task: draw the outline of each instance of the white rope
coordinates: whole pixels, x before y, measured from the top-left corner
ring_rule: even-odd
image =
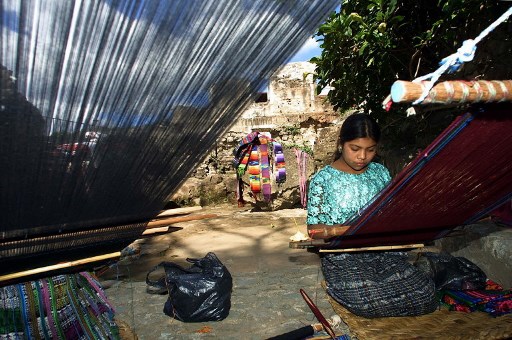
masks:
[[[456,53],[444,58],[440,63],[441,66],[434,72],[418,78],[414,79],[413,82],[421,82],[430,79],[426,85],[420,98],[413,102],[412,106],[421,103],[425,99],[432,88],[442,74],[448,70],[448,73],[452,73],[458,70],[459,67],[465,62],[473,60],[476,49],[476,45],[493,30],[499,25],[508,19],[509,16],[512,15],[512,7],[511,7],[493,23],[483,31],[474,39],[469,39],[463,42],[462,46],[458,49]]]

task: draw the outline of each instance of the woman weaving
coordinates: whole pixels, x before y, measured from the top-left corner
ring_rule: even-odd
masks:
[[[308,192],[307,216],[308,232],[311,237],[317,239],[341,235],[349,227],[342,224],[360,210],[378,193],[387,185],[391,178],[388,170],[382,165],[374,162],[381,133],[378,125],[368,114],[353,114],[346,119],[341,128],[334,162],[320,170],[311,180]]]
[[[394,316],[414,316],[433,312],[437,307],[436,291],[434,282],[429,276],[409,263],[407,252],[381,252],[331,253],[321,257],[321,263],[328,294],[337,302],[354,314],[368,318]],[[389,182],[391,178],[389,172],[383,165],[373,162],[380,138],[380,129],[374,120],[367,114],[355,114],[348,117],[341,127],[338,143],[338,152],[333,163],[320,170],[312,179],[308,194],[308,211],[307,216],[308,232],[312,238],[321,239],[341,235],[350,227],[342,225],[351,217],[366,206]]]

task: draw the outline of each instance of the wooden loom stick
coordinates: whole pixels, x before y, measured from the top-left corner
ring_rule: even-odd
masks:
[[[187,214],[203,209],[202,208],[201,206],[193,206],[191,207],[175,208],[161,211],[157,216],[158,217],[162,217],[178,215]]]
[[[312,239],[328,239],[336,236],[340,236],[344,234],[351,226],[335,225],[312,224],[307,226],[307,230],[309,235]]]
[[[420,104],[427,104],[431,103],[438,104],[463,103],[491,102],[512,101],[512,80],[494,80],[490,81],[482,80],[478,81],[446,81],[438,83],[430,90],[428,95]],[[397,81],[391,86],[391,98],[394,103],[401,103],[412,102],[418,99],[422,96],[426,82],[419,82]]]
[[[319,309],[303,289],[299,290],[303,298],[317,319],[321,324],[324,329],[329,335],[332,339],[335,339],[336,337],[335,333],[328,321],[325,318]]]
[[[345,252],[369,251],[373,251],[377,250],[380,251],[400,249],[420,248],[424,247],[424,244],[411,244],[407,245],[403,245],[385,246],[381,246],[365,247],[357,248],[335,249],[320,249],[319,252],[334,252],[338,253]]]
[[[147,229],[141,234],[144,236],[152,235],[156,234],[165,233],[169,231],[169,227],[156,227],[151,229]]]
[[[184,222],[188,221],[205,219],[218,217],[218,215],[214,214],[203,214],[201,215],[197,215],[178,217],[164,219],[151,221],[147,224],[146,229],[156,228],[164,226],[167,226],[174,223]]]
[[[0,276],[0,282],[19,278],[31,275],[39,274],[57,270],[61,269],[68,268],[99,261],[120,257],[121,253],[120,251],[91,257],[57,264],[28,270],[9,274],[4,275]]]

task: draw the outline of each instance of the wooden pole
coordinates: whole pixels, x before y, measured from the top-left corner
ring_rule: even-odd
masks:
[[[166,233],[169,231],[169,227],[156,227],[154,228],[145,230],[142,234],[142,236],[154,235],[155,234]]]
[[[381,246],[365,247],[357,248],[335,249],[320,249],[319,252],[329,252],[338,253],[347,252],[370,251],[385,251],[390,250],[403,249],[420,248],[424,247],[424,244],[410,244],[408,245],[403,245],[385,246]]]
[[[108,259],[117,258],[122,254],[118,251],[112,253],[100,255],[78,260],[66,262],[48,266],[37,268],[19,272],[4,275],[0,276],[0,282],[16,279],[27,276],[44,273],[61,269],[68,268],[81,265],[104,260]]]
[[[297,241],[293,241],[289,242],[289,248],[296,249],[301,249],[315,247],[320,247],[325,245],[328,243],[323,239],[309,239],[311,240]]]
[[[316,224],[314,225],[307,225],[307,229],[309,236],[313,239],[328,239],[334,237],[343,235],[351,226],[334,225],[330,225]]]
[[[195,212],[202,209],[202,207],[200,206],[194,206],[190,207],[187,207],[170,209],[162,211],[157,215],[158,218],[162,217],[179,215],[188,214],[192,212]]]
[[[197,215],[178,217],[164,219],[151,221],[147,224],[146,229],[157,228],[159,227],[166,226],[176,223],[190,221],[194,220],[198,220],[218,217],[218,215],[214,214],[203,214],[201,215]]]
[[[479,81],[447,81],[438,83],[430,90],[428,95],[420,104],[439,104],[462,103],[495,102],[508,101],[512,101],[512,80],[492,81],[481,80]],[[426,85],[426,82],[419,82],[397,81],[391,86],[391,98],[394,103],[404,103],[413,102],[420,98]]]

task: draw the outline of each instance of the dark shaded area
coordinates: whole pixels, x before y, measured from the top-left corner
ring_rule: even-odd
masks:
[[[99,1],[81,3],[69,2],[44,3],[37,7],[25,1],[0,4],[0,25],[9,28],[2,31],[2,52],[0,56],[0,137],[2,144],[0,151],[0,234],[0,262],[6,265],[10,256],[19,262],[7,264],[23,267],[23,263],[29,264],[31,256],[49,260],[52,252],[62,256],[66,251],[85,254],[85,248],[101,252],[115,243],[121,247],[142,234],[144,223],[159,213],[171,195],[215,144],[218,137],[230,126],[272,73],[292,55],[336,5],[338,1],[290,1],[230,2],[176,1],[171,3],[131,0]],[[132,225],[121,233],[104,233],[100,230]]]

